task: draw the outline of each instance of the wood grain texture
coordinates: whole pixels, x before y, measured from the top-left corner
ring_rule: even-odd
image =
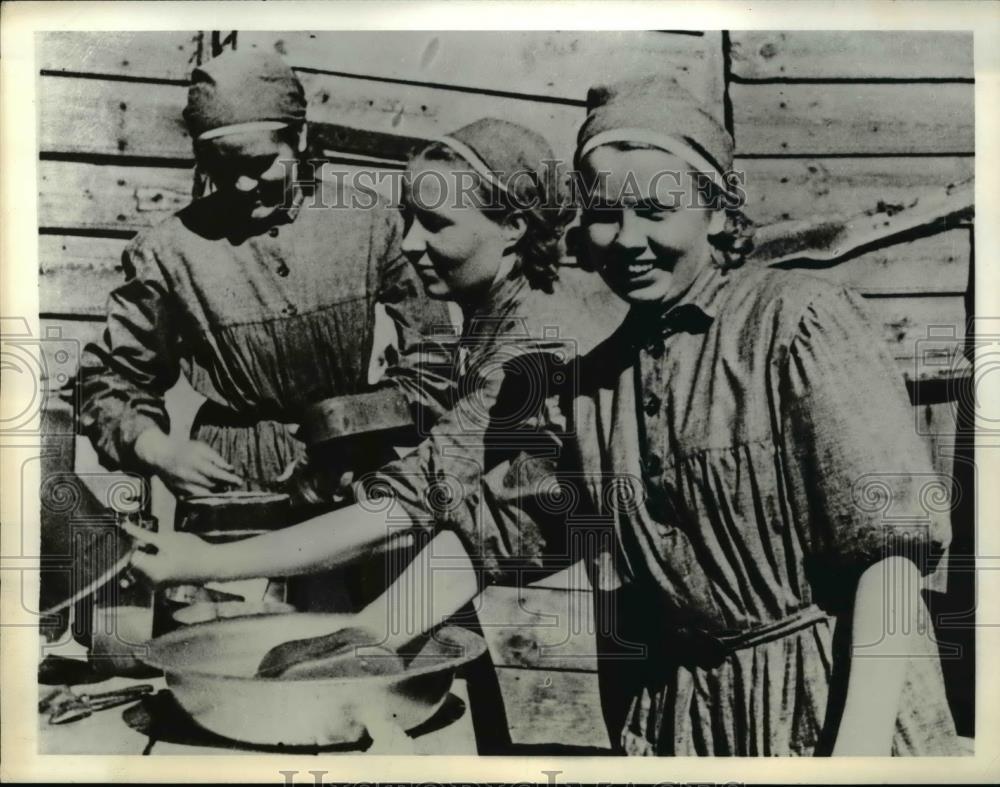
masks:
[[[201,44],[201,33],[196,31],[49,31],[36,34],[36,62],[40,70],[84,73],[148,79],[187,80],[197,60]]]
[[[896,158],[852,158],[840,159],[817,157],[805,159],[736,159],[734,170],[744,173],[745,211],[758,224],[826,216],[849,216],[864,212],[886,212],[913,205],[914,201],[947,185],[959,183],[974,176],[973,158],[957,157]]]
[[[321,33],[240,31],[237,47],[277,52],[294,66],[376,78],[584,101],[588,87],[608,79],[655,73],[671,76],[721,114],[722,87],[721,48],[718,32],[698,36],[639,31],[592,32],[588,31],[383,31],[374,40],[371,33],[342,31]]]
[[[866,303],[875,335],[887,343],[888,349],[904,378],[909,381],[942,380],[969,374],[969,368],[959,351],[965,334],[965,304],[963,296],[917,296],[913,297],[887,297],[867,298]]]
[[[892,294],[923,295],[937,293],[964,293],[969,283],[970,239],[968,229],[954,229],[924,238],[896,244],[851,258],[828,267],[806,269],[814,275],[853,287],[863,294]]]
[[[128,241],[123,239],[86,237],[62,235],[41,235],[39,239],[39,309],[41,313],[59,313],[103,318],[108,292],[125,281],[120,263],[121,254]]]
[[[141,83],[55,76],[41,76],[39,80],[39,148],[41,152],[79,153],[193,159],[191,143],[181,115],[186,99],[186,90],[183,86],[149,83]]]
[[[597,670],[593,600],[589,589],[581,591],[491,586],[482,593],[478,600],[477,615],[495,665],[548,669]]]
[[[136,167],[57,161],[40,161],[39,166],[39,201],[38,216],[39,226],[124,231],[134,231],[157,223],[190,202],[193,177],[193,170],[155,167]]]
[[[924,84],[746,84],[733,83],[730,87],[734,121],[734,134],[737,152],[742,155],[909,154],[972,153],[974,149],[974,85],[958,83]]]
[[[813,79],[857,79],[890,78],[911,80],[928,79],[970,79],[974,76],[972,32],[921,31],[735,31],[730,34],[732,74],[745,79],[802,78]]]
[[[516,744],[557,744],[609,749],[610,743],[602,714],[597,677],[596,673],[571,672],[498,668],[497,676],[506,712],[507,722],[512,742]]]
[[[519,123],[537,131],[548,140],[557,156],[569,157],[574,149],[576,132],[585,117],[582,107],[470,92],[466,92],[323,74],[301,73],[309,104],[309,120],[419,140],[431,139],[485,117],[496,117]]]

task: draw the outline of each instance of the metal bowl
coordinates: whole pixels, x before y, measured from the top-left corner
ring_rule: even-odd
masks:
[[[368,731],[389,725],[396,729],[409,730],[430,719],[447,698],[457,667],[480,656],[487,649],[484,640],[473,632],[451,626],[437,630],[415,653],[405,656],[406,668],[402,674],[295,680],[254,678],[254,672],[267,650],[285,641],[328,633],[350,624],[351,615],[293,613],[239,618],[192,625],[150,641],[146,662],[162,670],[177,701],[199,726],[233,740],[262,745],[327,745],[357,742]]]

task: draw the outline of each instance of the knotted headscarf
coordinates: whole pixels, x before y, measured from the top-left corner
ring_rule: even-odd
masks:
[[[303,86],[290,67],[275,55],[263,52],[230,50],[193,70],[184,117],[193,140],[204,140],[252,129],[276,129],[303,123],[306,117],[306,101]]]

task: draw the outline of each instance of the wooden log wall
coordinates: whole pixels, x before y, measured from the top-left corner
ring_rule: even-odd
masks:
[[[49,33],[38,38],[40,138],[39,186],[40,309],[43,322],[82,342],[98,336],[107,293],[122,277],[118,258],[129,237],[187,203],[192,191],[191,145],[180,118],[189,71],[223,45],[277,52],[296,68],[306,87],[318,148],[339,165],[366,163],[396,168],[412,145],[484,115],[516,120],[545,133],[558,155],[570,158],[588,85],[646,72],[672,75],[712,108],[735,136],[737,168],[746,171],[747,212],[760,223],[815,216],[890,213],[920,193],[973,175],[973,80],[971,35],[955,33],[691,32],[588,33],[385,32],[374,47],[370,35],[215,31],[170,33]],[[572,569],[530,588],[491,588],[479,600],[513,743],[608,747],[598,703],[589,592],[580,572]],[[972,227],[955,229],[862,254],[819,272],[854,286],[867,297],[876,324],[910,382],[968,376],[968,369],[950,361],[964,333],[971,281]],[[915,423],[928,437],[942,471],[949,472],[955,425],[949,386],[936,400],[915,395]],[[919,363],[930,325],[947,338],[934,345],[945,362],[932,367]]]

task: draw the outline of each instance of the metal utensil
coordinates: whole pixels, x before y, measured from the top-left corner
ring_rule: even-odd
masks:
[[[151,684],[140,684],[122,689],[95,694],[83,694],[77,695],[70,691],[65,699],[55,704],[49,717],[49,724],[63,724],[79,720],[88,717],[95,712],[133,702],[153,692],[154,688]]]

